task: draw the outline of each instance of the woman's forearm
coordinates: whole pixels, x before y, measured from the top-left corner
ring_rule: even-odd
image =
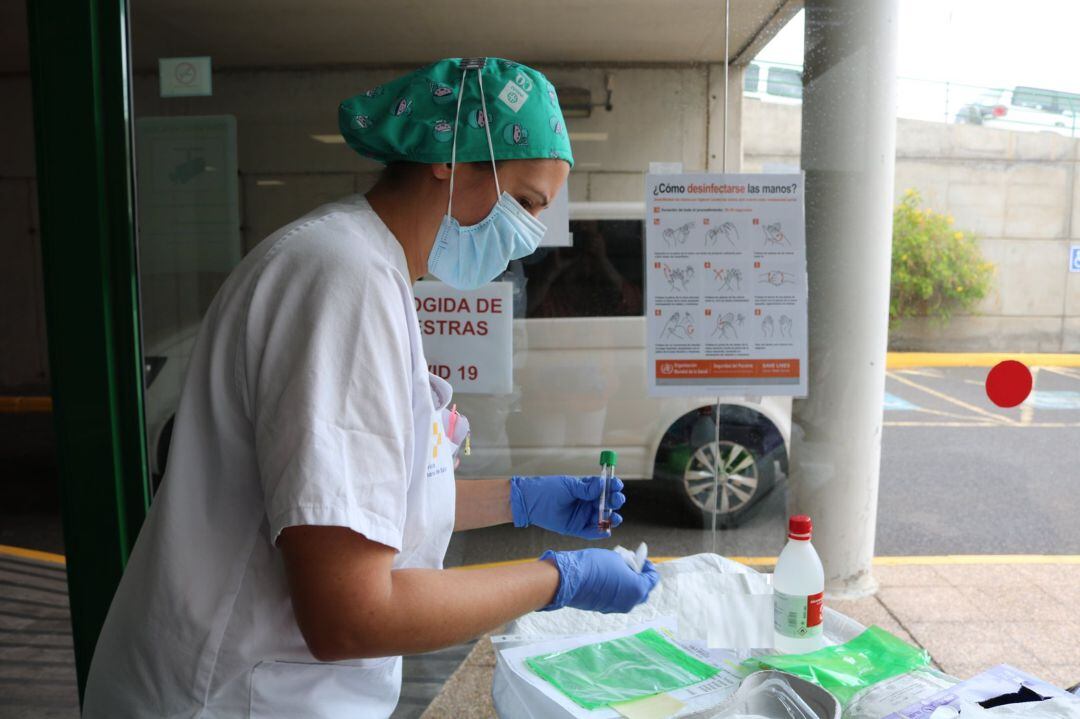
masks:
[[[323,657],[324,661],[389,656],[431,651],[460,643],[492,630],[511,620],[550,603],[558,587],[559,574],[554,565],[546,561],[533,561],[516,565],[475,569],[432,570],[422,569],[393,570],[390,591],[380,602],[357,608],[348,625],[350,629],[339,648],[337,656]]]
[[[513,520],[510,505],[510,487],[509,480],[505,478],[497,479],[464,479],[456,481],[456,501],[455,532],[507,523]]]

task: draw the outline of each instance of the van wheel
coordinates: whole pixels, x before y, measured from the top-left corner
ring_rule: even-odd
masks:
[[[718,526],[730,527],[738,524],[741,518],[772,486],[772,474],[767,465],[750,449],[736,441],[722,438],[718,443],[714,440],[696,449],[689,458],[684,469],[681,485],[682,498],[690,505],[690,512],[710,524],[715,513]]]
[[[716,433],[716,407],[702,407],[683,416],[670,427],[658,449],[654,465],[654,478],[664,484],[680,505],[686,526],[707,527],[712,525],[714,514],[717,527],[732,528],[742,523],[774,486],[778,472],[785,472],[787,464],[786,446],[778,430],[766,416],[750,408],[738,405],[721,405],[719,440]]]

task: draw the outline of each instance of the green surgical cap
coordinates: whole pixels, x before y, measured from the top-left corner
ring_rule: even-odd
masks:
[[[495,160],[548,158],[561,159],[573,165],[573,158],[565,124],[554,87],[541,72],[518,63],[497,58],[459,59],[444,59],[341,102],[338,113],[339,127],[346,142],[358,153],[384,163],[403,161],[426,163],[450,162],[454,127],[463,73],[468,67],[461,98],[456,155],[457,162],[489,161],[493,153]],[[477,71],[481,66],[484,98],[490,123],[492,146],[489,150]]]

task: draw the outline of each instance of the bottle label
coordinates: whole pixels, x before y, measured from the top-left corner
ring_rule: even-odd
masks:
[[[774,627],[777,633],[790,638],[808,638],[820,636],[822,632],[823,600],[823,593],[819,592],[813,595],[789,595],[774,590]]]

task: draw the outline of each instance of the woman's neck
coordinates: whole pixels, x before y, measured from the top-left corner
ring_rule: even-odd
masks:
[[[390,186],[384,182],[379,182],[367,193],[366,197],[372,208],[402,246],[412,282],[427,274],[427,263],[444,211],[445,200],[440,200],[430,187],[408,187],[400,183]]]

